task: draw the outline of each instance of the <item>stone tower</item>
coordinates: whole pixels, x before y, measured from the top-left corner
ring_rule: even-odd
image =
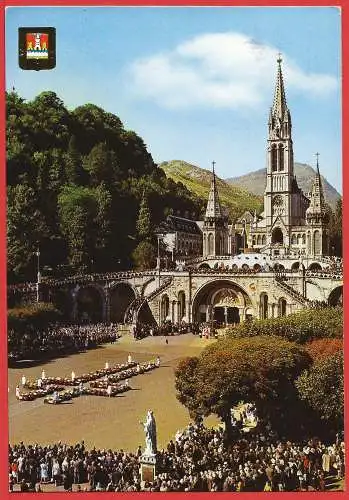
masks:
[[[214,256],[218,256],[227,255],[228,251],[228,228],[227,219],[222,210],[219,199],[216,183],[215,170],[214,171],[215,162],[212,162],[212,179],[204,221],[203,232],[203,257]]]
[[[280,56],[277,60],[278,68],[273,104],[270,110],[268,125],[267,154],[267,175],[266,186],[264,196],[264,205],[266,224],[267,240],[267,244],[271,244],[276,243],[288,247],[289,245],[290,229],[295,215],[293,208],[293,194],[298,194],[299,189],[293,174],[293,153],[292,130],[291,116],[287,105],[281,64],[282,60]]]
[[[319,170],[319,163],[318,158],[319,154],[317,153],[316,175],[313,182],[310,199],[310,204],[306,212],[306,222],[308,227],[307,230],[307,254],[314,257],[317,256],[329,255],[328,217],[325,202],[321,178]]]

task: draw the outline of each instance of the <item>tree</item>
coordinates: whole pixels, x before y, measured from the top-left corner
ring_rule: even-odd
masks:
[[[138,270],[145,270],[154,269],[156,262],[156,250],[154,245],[148,240],[144,240],[139,243],[135,249],[132,254],[133,261],[135,265]]]
[[[199,201],[183,186],[168,179],[163,171],[156,166],[142,139],[134,131],[125,130],[121,121],[117,116],[91,104],[80,106],[71,112],[66,109],[61,99],[53,92],[47,91],[27,102],[15,92],[6,93],[7,159],[7,181],[9,189],[9,247],[8,274],[9,280],[33,279],[32,248],[39,240],[43,261],[52,268],[74,263],[75,269],[86,269],[94,260],[94,269],[107,270],[128,268],[132,265],[131,256],[137,244],[145,237],[152,243],[151,228],[159,224],[166,209],[198,211]],[[139,239],[133,239],[137,234],[136,223],[143,192],[147,194],[141,214]],[[150,266],[154,249],[147,245],[148,259],[139,265]],[[88,196],[78,188],[92,188]],[[18,221],[14,214],[20,210]],[[72,190],[68,195],[67,184]]]
[[[144,193],[143,194],[140,206],[139,213],[136,225],[137,235],[140,241],[151,239],[152,234],[151,233],[151,216],[148,204],[147,199]]]
[[[336,204],[335,211],[329,211],[329,238],[330,250],[334,255],[338,256],[342,256],[342,198],[339,198]]]
[[[343,356],[343,352],[338,352],[324,359],[317,363],[300,375],[296,382],[296,386],[299,392],[300,398],[306,401],[310,408],[316,411],[321,420],[325,421],[330,427],[336,430],[342,430],[344,422],[344,385]]]
[[[69,140],[68,148],[65,159],[65,177],[69,185],[70,184],[85,184],[85,178],[86,174],[82,167],[82,160],[81,155],[77,147],[77,141],[74,135]]]
[[[7,192],[7,259],[10,278],[20,274],[25,276],[30,279],[33,279],[34,270],[30,269],[33,259],[33,255],[41,238],[47,235],[48,230],[42,214],[38,209],[34,190],[29,186],[25,184],[20,184],[15,186],[9,186]]]
[[[105,187],[92,188],[75,186],[66,186],[63,190],[58,199],[60,223],[62,232],[67,239],[69,248],[69,256],[70,264],[76,269],[82,271],[90,267],[91,263],[91,259],[94,259],[97,250],[103,248],[108,236],[108,217],[110,206],[110,196]]]
[[[176,388],[178,392],[177,396],[180,402],[185,405],[194,416],[207,416],[213,412],[225,423],[227,435],[231,434],[231,408],[238,404],[241,400],[255,403],[260,417],[271,421],[275,425],[284,423],[280,421],[280,414],[288,411],[295,402],[297,393],[294,385],[294,381],[304,369],[311,365],[311,359],[307,352],[295,344],[276,337],[258,337],[249,339],[245,338],[236,340],[230,339],[221,340],[204,350],[198,358],[191,361],[187,360],[179,365],[176,371]]]
[[[110,186],[118,177],[119,173],[119,169],[116,155],[114,151],[109,150],[105,142],[103,142],[94,146],[84,161],[84,169],[88,172],[90,180],[90,185],[96,186],[103,182]]]

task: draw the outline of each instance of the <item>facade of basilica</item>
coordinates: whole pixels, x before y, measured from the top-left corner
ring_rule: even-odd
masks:
[[[287,105],[280,57],[279,57],[274,98],[270,111],[268,125],[266,185],[264,195],[264,210],[260,215],[245,213],[236,224],[229,226],[227,219],[222,210],[216,185],[215,173],[213,168],[212,180],[203,227],[203,258],[235,254],[246,248],[275,257],[281,257],[306,255],[316,258],[329,254],[328,220],[317,154],[316,173],[310,195],[306,196],[299,187],[294,172],[294,164],[291,115]]]
[[[291,114],[286,101],[286,96],[281,64],[282,60],[278,57],[276,82],[273,102],[270,110],[268,124],[266,181],[264,195],[264,210],[261,214],[246,212],[233,224],[229,224],[227,215],[220,203],[213,161],[212,178],[204,221],[196,221],[174,216],[169,216],[159,231],[173,257],[202,257],[203,260],[246,253],[260,253],[276,259],[299,258],[305,256],[316,259],[329,255],[328,213],[325,202],[317,153],[316,170],[311,192],[305,195],[298,185],[294,172],[294,163]]]

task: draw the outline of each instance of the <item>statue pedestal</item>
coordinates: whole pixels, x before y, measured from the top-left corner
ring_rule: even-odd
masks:
[[[156,456],[157,455],[154,454],[150,455],[142,455],[140,458],[140,469],[141,481],[144,482],[153,482],[155,477],[156,471]]]

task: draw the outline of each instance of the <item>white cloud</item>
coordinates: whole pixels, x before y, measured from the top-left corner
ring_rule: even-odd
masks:
[[[277,49],[268,45],[258,43],[243,34],[229,32],[225,33],[211,33],[198,36],[181,43],[173,50],[134,61],[129,68],[128,74],[133,92],[137,97],[150,99],[162,106],[171,108],[201,106],[221,108],[235,108],[257,105],[271,99],[270,93],[275,80]],[[327,94],[337,87],[337,80],[332,75],[306,73],[283,53],[283,70],[287,87],[319,95]]]

